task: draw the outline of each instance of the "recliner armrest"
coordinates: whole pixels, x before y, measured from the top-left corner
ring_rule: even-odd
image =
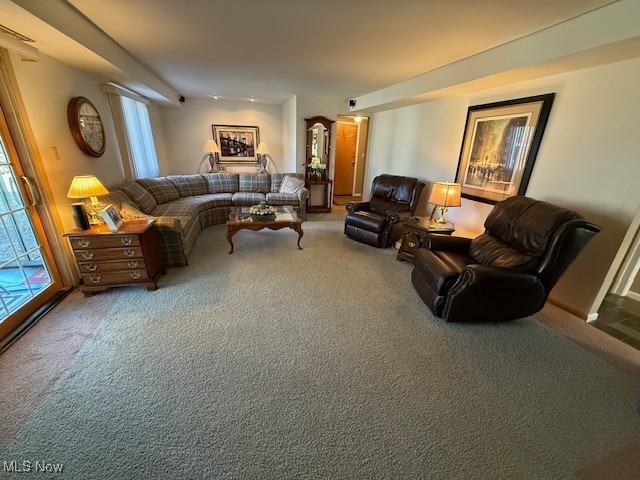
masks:
[[[519,272],[509,268],[495,267],[474,264],[465,267],[457,282],[450,288],[442,310],[442,317],[451,322],[505,321],[528,316],[538,311],[543,307],[548,294],[540,280],[535,274]]]
[[[462,276],[469,275],[464,279],[468,284],[483,283],[485,282],[493,288],[497,288],[506,287],[518,289],[523,288],[532,287],[539,283],[538,275],[530,273],[519,272],[508,268],[487,266],[479,264],[473,264],[465,267]]]
[[[347,211],[350,213],[352,213],[363,210],[370,211],[370,202],[350,202],[345,206]]]
[[[436,250],[449,251],[468,255],[472,239],[443,234],[435,234],[429,233],[427,237],[426,248],[430,250]]]

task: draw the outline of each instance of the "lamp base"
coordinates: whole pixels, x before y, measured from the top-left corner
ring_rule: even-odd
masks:
[[[448,208],[449,207],[439,207],[441,208],[441,212],[440,217],[435,220],[436,223],[439,224],[443,224],[448,223],[446,219],[444,218],[444,214],[445,214]]]

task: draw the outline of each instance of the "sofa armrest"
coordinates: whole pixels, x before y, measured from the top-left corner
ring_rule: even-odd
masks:
[[[296,192],[297,195],[300,203],[300,206],[306,206],[306,204],[309,193],[308,189],[305,187],[300,187]]]
[[[352,213],[363,210],[370,211],[370,203],[368,202],[350,202],[345,206],[347,211],[350,213]]]
[[[472,239],[461,237],[456,237],[451,235],[441,234],[429,233],[427,237],[426,247],[430,250],[434,250],[449,251],[468,255]]]

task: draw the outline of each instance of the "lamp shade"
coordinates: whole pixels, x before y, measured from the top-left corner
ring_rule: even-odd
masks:
[[[67,196],[69,198],[84,198],[94,196],[107,195],[109,192],[95,176],[91,175],[84,175],[82,176],[75,176],[68,191]]]
[[[202,148],[202,152],[213,153],[220,153],[221,151],[217,143],[212,139],[207,139],[204,143]]]
[[[269,146],[267,142],[261,141],[258,146],[257,151],[256,149],[256,154],[268,155],[272,155],[271,154]]]
[[[435,182],[433,185],[430,196],[428,201],[429,203],[443,207],[457,207],[461,206],[461,186],[460,184],[444,182]]]

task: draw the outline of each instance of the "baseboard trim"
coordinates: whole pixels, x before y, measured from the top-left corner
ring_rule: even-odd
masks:
[[[628,291],[626,296],[634,300],[639,301],[640,301],[640,293],[637,293],[632,291]]]
[[[586,321],[589,323],[596,321],[598,317],[598,313],[597,312],[595,313],[591,313],[587,315]]]
[[[547,301],[557,307],[579,318],[588,322],[593,321],[597,319],[598,313],[585,314],[584,312],[579,311],[553,299],[548,298]]]

